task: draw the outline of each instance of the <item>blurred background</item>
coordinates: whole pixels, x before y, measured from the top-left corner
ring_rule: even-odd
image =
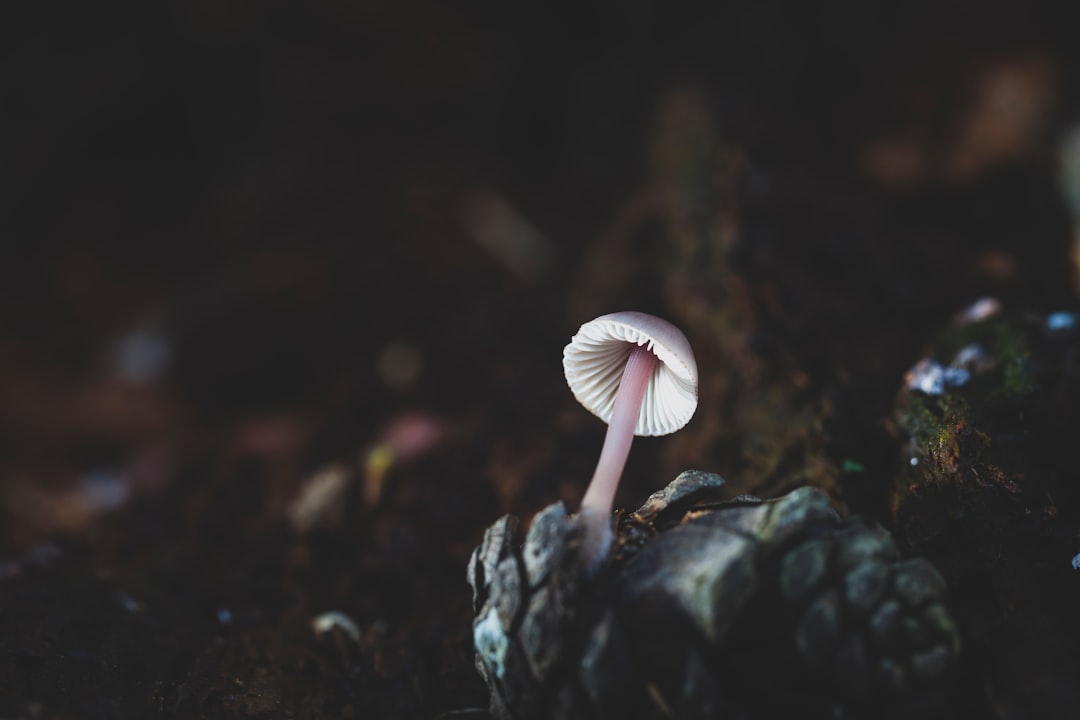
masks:
[[[721,472],[736,493],[776,494],[808,482],[828,489],[842,507],[887,518],[888,477],[898,458],[884,422],[903,376],[938,327],[982,296],[1043,313],[1074,303],[1074,217],[1080,210],[1076,27],[1056,3],[913,2],[878,9],[859,2],[588,3],[565,7],[489,2],[179,2],[164,3],[31,3],[3,25],[0,233],[0,714],[11,717],[431,717],[486,708],[486,692],[473,667],[465,561],[487,525],[505,512],[528,516],[555,499],[578,502],[602,441],[603,425],[576,404],[561,379],[561,349],[580,324],[601,313],[634,308],[667,316],[690,335],[702,373],[702,407],[685,434],[636,444],[619,502],[633,507],[688,466]]]

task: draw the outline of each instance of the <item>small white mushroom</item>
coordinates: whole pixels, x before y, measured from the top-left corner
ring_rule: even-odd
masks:
[[[609,425],[596,470],[583,499],[580,512],[585,528],[583,560],[588,572],[594,573],[606,558],[613,540],[610,517],[619,480],[635,435],[657,436],[672,433],[686,425],[696,410],[698,376],[696,364],[689,342],[679,329],[661,318],[638,312],[621,312],[603,316],[583,325],[564,350],[563,361],[567,381],[577,400]]]

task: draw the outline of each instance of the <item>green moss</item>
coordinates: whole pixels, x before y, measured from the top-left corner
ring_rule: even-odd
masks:
[[[1001,362],[1002,382],[999,392],[1012,400],[1019,400],[1035,392],[1036,386],[1030,360],[1030,349],[1027,335],[1018,327],[1001,322],[994,327],[994,346],[992,350],[994,356]]]
[[[949,364],[962,349],[971,345],[979,345],[994,359],[995,371],[982,378],[977,379],[978,393],[962,388],[962,393],[970,397],[980,396],[988,405],[1003,399],[1017,401],[1031,394],[1037,388],[1031,363],[1031,345],[1028,326],[1005,316],[998,316],[982,322],[972,323],[949,329],[939,341],[933,358],[944,364]]]

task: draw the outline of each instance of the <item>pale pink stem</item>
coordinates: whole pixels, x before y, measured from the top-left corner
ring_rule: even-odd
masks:
[[[658,359],[646,346],[635,346],[626,363],[614,403],[613,412],[596,469],[583,499],[580,513],[585,525],[583,561],[589,572],[595,572],[609,552],[613,539],[610,517],[618,484],[632,444],[645,392]]]

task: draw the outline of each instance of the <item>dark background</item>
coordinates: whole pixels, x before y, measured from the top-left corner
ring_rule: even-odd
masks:
[[[842,407],[820,460],[835,465],[861,447],[872,470],[895,460],[872,422],[886,416],[903,372],[943,320],[984,293],[1043,312],[1073,300],[1072,221],[1061,176],[1063,136],[1077,117],[1075,23],[1053,3],[912,2],[879,7],[864,2],[582,3],[560,7],[500,2],[337,2],[31,3],[3,23],[0,168],[0,713],[7,717],[337,717],[424,716],[486,707],[486,691],[472,667],[465,561],[486,526],[505,511],[527,516],[552,500],[578,501],[602,438],[602,426],[576,405],[560,378],[560,350],[579,324],[602,312],[632,308],[672,315],[704,349],[703,384],[723,385],[725,340],[689,320],[726,293],[741,302],[739,353],[787,357],[800,390]],[[728,448],[749,445],[719,391],[700,411],[696,443],[638,442],[620,499],[632,506],[687,466],[729,474],[740,491],[778,492],[795,482],[789,473],[760,478]],[[676,205],[689,217],[725,217],[723,273],[688,273],[672,218]],[[328,515],[305,525],[290,510],[308,479],[329,467],[346,479]],[[832,472],[834,497],[851,509],[887,517],[886,487],[852,487]],[[724,147],[718,181],[693,185],[677,173]],[[313,633],[310,619],[332,609],[351,617],[359,635]],[[719,279],[735,276],[743,289],[718,291]]]

